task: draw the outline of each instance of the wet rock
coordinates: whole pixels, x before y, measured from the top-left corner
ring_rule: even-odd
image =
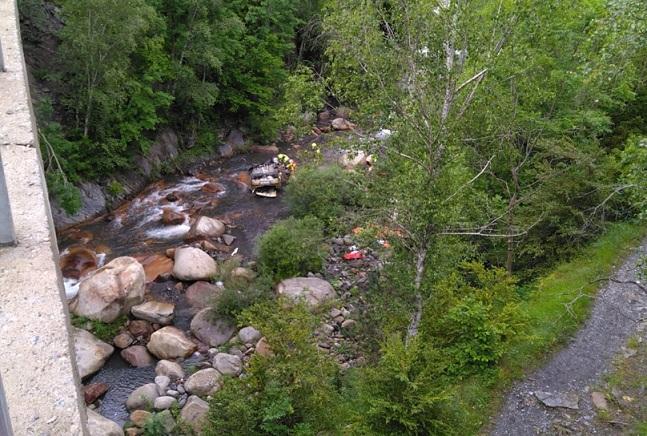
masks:
[[[197,281],[186,290],[186,298],[189,305],[196,309],[201,309],[209,306],[213,301],[223,290],[220,288],[210,283],[202,281]]]
[[[342,131],[346,131],[354,129],[356,125],[343,118],[336,118],[332,120],[331,125],[334,130]]]
[[[608,403],[604,394],[600,392],[592,392],[591,395],[592,402],[596,409],[598,410],[607,411],[608,409]]]
[[[205,308],[196,314],[190,325],[191,331],[199,340],[211,347],[216,347],[225,343],[235,334],[235,326],[228,321],[212,319],[212,312],[209,308]]]
[[[137,338],[141,337],[147,340],[153,332],[153,328],[149,322],[144,320],[132,320],[128,325],[128,330],[133,337]]]
[[[160,360],[155,368],[155,372],[157,376],[166,376],[173,380],[183,379],[185,376],[184,370],[182,368],[178,363],[167,360]]]
[[[88,332],[84,330],[73,327],[73,335],[75,352],[78,370],[81,379],[96,372],[103,367],[106,361],[115,349],[110,345],[98,339]]]
[[[185,222],[185,215],[181,213],[177,212],[170,207],[162,208],[162,216],[161,220],[164,225],[179,225]]]
[[[159,277],[165,277],[170,275],[174,266],[173,260],[164,255],[157,254],[136,259],[143,265],[146,277],[146,284],[154,281]]]
[[[126,405],[129,410],[144,409],[148,409],[152,407],[156,398],[159,396],[158,390],[156,384],[152,383],[149,383],[138,388],[133,391],[129,396],[126,402]]]
[[[198,248],[190,247],[182,247],[175,250],[175,262],[173,270],[173,275],[180,280],[190,281],[203,280],[208,280],[219,272],[216,262],[206,253]]]
[[[135,367],[146,367],[154,364],[155,360],[148,351],[145,346],[140,345],[136,345],[127,348],[121,351],[121,357],[131,365]]]
[[[535,397],[542,402],[545,406],[553,408],[566,408],[575,410],[579,410],[579,399],[576,393],[559,393],[539,392],[534,392]]]
[[[97,259],[94,251],[82,246],[73,246],[64,251],[64,252],[60,259],[59,263],[63,276],[69,278],[79,279],[97,268]]]
[[[255,352],[259,355],[263,357],[270,357],[274,355],[265,337],[263,337],[257,343],[255,348]]]
[[[173,318],[175,305],[173,304],[155,301],[149,301],[132,307],[131,312],[134,317],[156,323],[165,325],[170,324]]]
[[[159,411],[164,410],[166,410],[170,408],[175,404],[177,403],[177,399],[171,396],[160,396],[154,400],[154,406],[153,404],[154,409]]]
[[[176,192],[172,192],[168,194],[167,194],[165,198],[167,201],[172,202],[176,202],[180,199],[179,198]]]
[[[218,391],[221,386],[221,379],[222,375],[216,370],[212,368],[207,368],[196,372],[187,379],[184,385],[187,392],[192,395],[196,395],[201,397],[205,397]]]
[[[225,189],[223,185],[217,183],[211,182],[210,182],[201,187],[201,192],[208,193],[219,193],[224,191]]]
[[[148,350],[154,355],[160,359],[172,359],[189,356],[197,349],[196,345],[191,341],[187,337],[182,331],[174,327],[168,326],[155,331],[151,336],[147,346]]]
[[[244,344],[252,344],[258,342],[261,337],[261,333],[253,327],[249,326],[243,328],[239,331],[238,336],[239,340]]]
[[[143,428],[148,420],[152,417],[152,413],[145,410],[135,410],[130,414],[129,419],[134,425],[138,427]]]
[[[216,238],[222,236],[226,230],[226,226],[222,221],[212,218],[204,216],[199,216],[193,224],[187,236],[189,239],[210,238]]]
[[[239,356],[223,353],[219,353],[214,356],[213,362],[213,367],[219,372],[224,375],[237,376],[242,372],[242,361]]]
[[[174,259],[175,255],[175,248],[170,248],[166,250],[165,249],[165,254],[168,258],[173,259]]]
[[[121,315],[128,313],[131,307],[142,302],[145,290],[145,274],[144,269],[138,261],[131,257],[119,257],[91,274],[80,283],[78,295],[70,304],[70,308],[76,315],[104,322],[111,322]]]
[[[87,415],[87,428],[90,436],[123,436],[124,432],[118,424],[111,420],[88,408],[86,409]]]
[[[108,391],[109,387],[106,383],[94,383],[83,386],[83,391],[84,399],[87,406],[93,403],[102,396]]]
[[[311,308],[315,308],[322,303],[335,297],[336,295],[333,287],[326,281],[322,279],[314,277],[285,279],[277,286],[277,291],[279,295],[283,295],[296,302],[302,300]]]
[[[199,433],[205,423],[205,419],[208,412],[209,407],[207,402],[192,394],[188,399],[180,414],[182,420],[189,424],[195,431]]]
[[[134,341],[134,339],[130,333],[126,332],[122,332],[113,338],[113,343],[117,348],[124,349],[131,345]]]

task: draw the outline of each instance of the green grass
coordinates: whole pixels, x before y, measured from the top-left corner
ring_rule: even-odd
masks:
[[[112,343],[112,339],[118,334],[128,318],[124,315],[120,316],[113,323],[105,323],[100,321],[90,320],[84,317],[73,315],[72,318],[72,324],[78,328],[86,329],[96,336],[99,339],[108,343]]]
[[[541,365],[553,351],[574,333],[588,316],[592,301],[592,297],[603,283],[595,280],[608,277],[613,270],[647,233],[647,226],[627,223],[611,225],[599,239],[582,250],[580,254],[571,260],[557,266],[548,274],[536,280],[522,306],[528,317],[528,336],[517,341],[505,355],[495,371],[489,374],[476,376],[466,380],[460,387],[457,397],[468,412],[465,433],[479,433],[499,407],[507,389],[515,381],[531,370]]]

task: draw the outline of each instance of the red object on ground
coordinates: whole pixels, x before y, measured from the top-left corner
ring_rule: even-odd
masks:
[[[357,250],[344,254],[343,259],[346,260],[355,260],[364,258],[364,254],[360,251]]]

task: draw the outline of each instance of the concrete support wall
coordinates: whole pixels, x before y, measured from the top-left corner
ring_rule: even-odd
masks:
[[[57,262],[58,252],[51,216],[36,132],[20,38],[17,10],[15,0],[0,0],[0,39],[3,49],[6,72],[0,72],[0,148],[18,246],[0,248],[0,371],[8,405],[10,421],[15,435],[85,435],[85,408],[83,404],[71,337],[70,319]]]

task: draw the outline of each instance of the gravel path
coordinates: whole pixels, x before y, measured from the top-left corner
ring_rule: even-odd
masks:
[[[516,385],[508,394],[501,411],[495,419],[492,434],[513,436],[545,434],[601,434],[596,428],[595,415],[591,399],[591,391],[610,368],[614,357],[622,352],[627,339],[636,332],[640,323],[647,318],[647,296],[635,285],[609,282],[599,291],[590,317],[582,328],[565,348],[560,351],[544,366]],[[636,280],[636,265],[641,255],[647,254],[647,238],[636,251],[616,270],[612,277],[620,281]],[[560,407],[550,408],[541,403],[537,398],[543,392],[574,401],[579,410]]]

